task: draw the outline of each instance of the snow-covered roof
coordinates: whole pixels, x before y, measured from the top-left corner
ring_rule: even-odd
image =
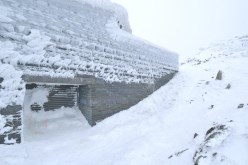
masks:
[[[170,70],[177,70],[178,58],[176,54],[161,49],[132,36],[130,32],[130,28],[125,10],[121,7],[105,0],[76,0],[78,1],[68,0],[6,0],[0,2],[0,40],[1,44],[7,46],[12,53],[7,53],[0,57],[0,60],[4,63],[9,63],[22,69],[24,74],[60,76],[65,77],[72,77],[80,75],[91,75],[111,82],[115,81],[134,82],[153,82],[154,78],[158,78],[170,72]]]
[[[22,105],[25,88],[25,84],[21,78],[23,75],[56,77],[65,78],[83,77],[87,76],[99,78],[109,82],[144,83],[153,83],[155,79],[161,77],[178,69],[178,56],[175,54],[157,47],[147,42],[132,36],[127,13],[124,8],[107,0],[5,0],[0,2],[0,94],[1,98],[0,103],[0,109],[10,105]]]

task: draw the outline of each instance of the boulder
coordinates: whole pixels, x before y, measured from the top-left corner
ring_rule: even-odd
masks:
[[[218,72],[216,78],[216,80],[222,80],[223,76],[223,72],[221,70],[219,71]]]
[[[238,109],[240,109],[244,107],[244,104],[239,104],[238,107]]]
[[[226,88],[226,89],[230,89],[231,88],[231,84],[229,83]]]
[[[0,77],[0,83],[2,83],[4,79],[3,77]]]

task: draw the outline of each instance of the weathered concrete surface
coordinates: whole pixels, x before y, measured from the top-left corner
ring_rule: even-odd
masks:
[[[79,109],[80,109],[82,113],[85,117],[91,126],[95,125],[95,123],[92,119],[92,104],[91,100],[92,96],[92,92],[94,91],[94,86],[92,85],[81,85],[83,86],[79,86],[78,103]]]
[[[88,121],[90,125],[95,125],[97,121],[102,120],[114,114],[127,109],[136,104],[143,99],[168,82],[175,74],[176,73],[169,74],[157,80],[156,80],[154,84],[134,83],[126,84],[128,83],[108,83],[102,80],[97,79],[95,85],[80,86],[79,93],[79,105],[80,109],[85,116]]]

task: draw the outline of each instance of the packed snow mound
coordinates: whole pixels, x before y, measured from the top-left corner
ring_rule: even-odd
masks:
[[[178,55],[157,47],[134,37],[128,31],[129,26],[128,23],[127,15],[123,8],[108,1],[88,0],[79,1],[69,0],[6,0],[0,2],[0,9],[3,9],[3,18],[0,22],[0,46],[6,42],[9,42],[11,49],[15,51],[17,55],[7,54],[0,56],[1,63],[11,64],[26,74],[33,75],[58,77],[93,76],[109,82],[144,83],[154,83],[155,79],[159,78],[173,72],[177,71],[178,67]],[[112,37],[113,31],[118,37],[118,39]],[[109,29],[109,24],[116,24]]]
[[[77,118],[70,126],[60,130],[58,135],[52,133],[52,127],[56,133],[58,128],[52,126],[65,125],[70,117],[66,114],[58,114],[63,120],[59,119],[52,124],[48,132],[43,131],[39,132],[41,136],[35,135],[33,131],[29,132],[30,137],[23,145],[5,146],[0,148],[0,164],[22,165],[45,164],[74,164],[107,165],[111,164],[124,165],[170,165],[184,164],[191,165],[244,165],[248,164],[248,124],[247,120],[248,116],[248,103],[247,99],[248,91],[248,74],[247,70],[248,62],[248,46],[247,41],[248,37],[239,37],[232,40],[217,44],[202,51],[193,60],[181,66],[180,71],[171,81],[150,96],[131,108],[106,119],[92,128],[86,127],[81,131],[75,131],[80,127]],[[44,116],[33,116],[30,121],[44,121]],[[216,80],[216,76],[220,69],[223,75],[221,80]],[[44,125],[38,124],[34,128],[44,128]],[[76,111],[72,111],[68,113],[76,117]],[[57,115],[52,114],[51,118]]]
[[[53,134],[55,139],[61,133],[62,137],[67,130],[69,134],[71,134],[73,129],[75,133],[83,131],[90,128],[89,124],[87,122],[78,108],[67,108],[63,107],[54,111],[50,111],[46,112],[42,110],[38,112],[31,111],[31,109],[26,106],[27,108],[24,112],[25,119],[24,120],[24,132],[23,136],[24,136],[26,141],[34,141],[38,139],[42,139],[42,138],[46,139],[48,134]]]

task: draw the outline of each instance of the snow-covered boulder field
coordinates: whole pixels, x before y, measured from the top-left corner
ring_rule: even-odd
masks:
[[[248,62],[248,36],[238,37],[231,40],[218,43],[201,50],[198,55],[190,59],[180,67],[180,71],[172,81],[138,104],[127,110],[113,116],[103,121],[93,128],[89,128],[76,109],[63,110],[56,112],[49,112],[49,115],[44,115],[42,111],[40,116],[33,112],[28,112],[28,117],[24,122],[28,123],[29,128],[24,128],[24,136],[27,136],[26,140],[22,145],[6,146],[0,146],[0,164],[37,165],[51,164],[56,165],[66,164],[115,165],[175,165],[179,164],[196,165],[244,165],[248,164],[248,102],[247,98],[248,94],[248,74],[247,70]],[[222,71],[222,77],[220,80],[216,79],[218,71]]]

